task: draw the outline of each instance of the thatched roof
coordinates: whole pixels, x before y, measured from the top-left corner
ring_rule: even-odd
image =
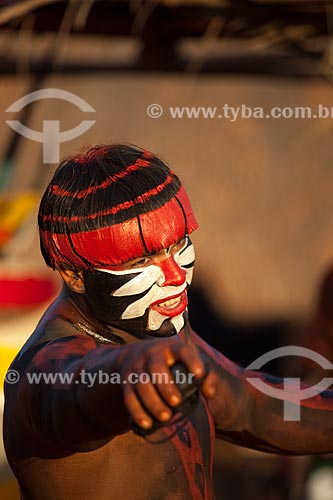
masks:
[[[30,72],[65,71],[89,71],[102,69],[89,63],[89,49],[86,62],[82,53],[80,59],[59,68],[52,59],[52,54],[40,61],[34,52],[33,37],[37,38],[40,43],[43,35],[52,33],[63,41],[84,36],[96,39],[112,39],[116,37],[141,43],[140,56],[134,63],[128,64],[126,53],[118,69],[170,71],[183,71],[189,67],[191,56],[182,57],[181,46],[194,39],[199,46],[199,50],[214,42],[214,60],[199,61],[200,70],[224,73],[242,73],[302,75],[322,73],[323,64],[329,64],[326,74],[331,74],[330,55],[332,51],[329,33],[333,23],[333,7],[322,0],[171,0],[145,2],[141,0],[116,1],[94,0],[77,1],[45,0],[3,0],[0,7],[0,24],[9,41],[0,43],[0,72],[15,72],[17,60],[9,53],[10,36],[17,38],[18,31],[29,44]],[[228,46],[216,51],[217,43],[226,41],[237,43],[230,51]],[[106,59],[104,70],[115,69]],[[321,70],[307,62],[320,61]],[[22,43],[19,51],[24,53],[25,47]]]

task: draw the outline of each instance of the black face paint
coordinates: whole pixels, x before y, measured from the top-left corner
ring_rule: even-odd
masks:
[[[187,303],[186,288],[191,283],[194,263],[194,248],[188,236],[182,248],[172,256],[168,256],[163,262],[158,264],[154,262],[154,256],[151,257],[152,264],[144,267],[135,267],[130,269],[117,271],[103,270],[83,271],[85,289],[84,298],[92,314],[99,320],[109,325],[135,335],[146,334],[157,337],[167,337],[179,333],[187,320]],[[177,282],[173,281],[173,273],[177,278]]]

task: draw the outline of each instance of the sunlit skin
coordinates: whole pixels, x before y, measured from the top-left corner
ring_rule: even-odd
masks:
[[[184,314],[187,307],[187,298],[186,289],[191,283],[195,258],[193,246],[189,236],[185,236],[176,243],[157,253],[155,257],[150,257],[148,253],[145,258],[135,259],[127,265],[102,267],[93,272],[85,272],[82,276],[85,292],[84,296],[87,306],[97,318],[116,328],[132,333],[136,336],[148,333],[156,337],[165,337],[174,335],[180,332],[186,321]]]
[[[129,373],[163,373],[170,383],[161,383],[157,391],[153,384],[139,384],[135,387],[129,383],[124,390],[124,401],[126,407],[138,425],[144,428],[150,428],[153,422],[149,413],[162,422],[167,422],[173,415],[166,401],[172,408],[181,403],[181,395],[174,384],[170,382],[172,378],[169,368],[177,361],[182,361],[185,365],[189,372],[202,379],[204,373],[204,364],[197,351],[191,344],[184,344],[184,334],[180,338],[174,339],[174,344],[162,339],[157,341],[152,346],[153,356],[145,342],[142,346],[137,346],[133,355],[136,359],[131,359],[132,352],[124,352],[124,359],[121,363],[120,372],[125,379]],[[184,283],[186,278],[185,272],[178,266],[173,257],[184,243],[184,239],[174,244],[168,249],[164,249],[157,253],[148,255],[129,261],[123,265],[114,266],[109,269],[117,271],[136,269],[143,269],[152,264],[163,267],[168,261],[168,274],[161,287],[178,286]],[[71,271],[59,271],[62,277],[69,288],[75,292],[84,293],[84,281],[81,272],[77,275]],[[216,388],[216,378],[213,371],[204,380],[201,389],[203,395],[209,399],[214,396]],[[125,332],[117,330],[118,334],[126,335],[128,343],[129,340]],[[147,413],[138,399],[137,394],[148,411]],[[138,341],[134,336],[132,342]],[[147,354],[143,354],[148,350]]]
[[[6,386],[7,409],[5,413],[5,442],[9,461],[20,483],[24,500],[108,500],[125,498],[129,500],[214,499],[211,479],[214,426],[217,437],[259,450],[289,454],[324,453],[333,452],[333,394],[329,391],[302,403],[300,422],[284,422],[283,417],[283,402],[258,393],[245,379],[258,374],[245,371],[216,351],[193,332],[188,322],[179,334],[167,338],[139,337],[119,329],[111,328],[125,343],[118,345],[104,345],[85,333],[80,325],[98,333],[106,329],[84,306],[81,300],[85,291],[83,273],[59,270],[66,286],[42,319],[34,335],[22,349],[20,357],[11,366],[20,372],[79,373],[83,370],[90,373],[117,373],[126,381],[130,373],[165,373],[167,378],[159,383],[117,384],[96,384],[92,387],[72,381],[66,384],[29,384],[23,375],[19,385]],[[131,417],[140,427],[148,429],[153,425],[152,417],[166,424],[172,417],[172,410],[181,402],[181,395],[171,380],[170,367],[179,360],[200,380],[204,374],[204,365],[200,355],[201,351],[210,357],[211,368],[200,389],[200,402],[189,423],[167,442],[154,445],[133,433],[130,426]],[[125,270],[152,265],[164,266],[168,260],[168,279],[159,286],[179,286],[185,279],[184,272],[173,258],[181,242],[175,242],[172,246],[159,252],[130,261],[114,270]],[[158,430],[153,436],[157,441],[171,435],[175,429],[175,425]],[[283,381],[259,375],[271,384],[282,384]]]

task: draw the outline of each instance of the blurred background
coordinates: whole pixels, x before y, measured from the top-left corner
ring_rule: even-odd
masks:
[[[58,277],[44,265],[39,252],[36,217],[40,197],[59,159],[86,145],[107,142],[131,142],[156,152],[179,174],[191,198],[200,227],[193,236],[197,259],[194,284],[190,293],[190,316],[193,327],[210,343],[244,366],[270,350],[287,344],[310,347],[333,361],[333,91],[333,4],[319,0],[211,0],[117,1],[1,0],[0,5],[0,281],[0,416],[3,408],[3,377],[11,361],[61,286]],[[248,450],[217,441],[215,464],[216,500],[333,500],[333,462],[331,457],[281,457]],[[299,376],[308,381],[321,379],[324,373],[314,363],[284,357],[264,369],[283,376]],[[18,500],[17,489],[0,445],[0,500]],[[271,111],[277,107],[282,114],[274,119]]]

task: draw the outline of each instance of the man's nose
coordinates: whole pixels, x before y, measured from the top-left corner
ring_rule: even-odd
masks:
[[[173,257],[167,257],[159,262],[158,265],[161,269],[163,274],[157,283],[160,286],[180,286],[185,282],[186,278],[186,272],[182,269],[180,267],[176,262]]]

